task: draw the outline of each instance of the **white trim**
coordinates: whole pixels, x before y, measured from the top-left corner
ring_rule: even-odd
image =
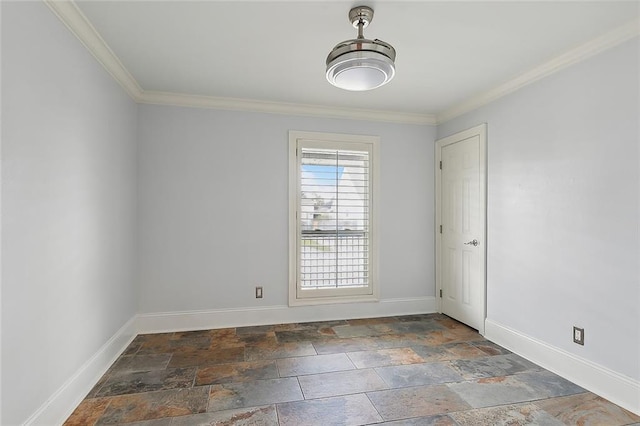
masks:
[[[442,171],[440,168],[440,162],[442,159],[442,150],[445,146],[474,137],[479,137],[480,175],[480,198],[483,202],[480,220],[484,227],[483,235],[480,235],[481,241],[481,260],[484,270],[484,292],[482,293],[484,310],[483,318],[486,318],[487,309],[486,306],[486,295],[487,283],[486,274],[487,266],[486,262],[487,246],[487,170],[488,166],[487,159],[487,124],[483,123],[472,128],[462,131],[450,136],[437,140],[435,144],[435,163],[434,165],[435,175],[435,278],[438,312],[442,312],[442,299],[438,296],[442,289],[440,264],[441,260],[442,235],[439,228],[442,223],[441,212],[442,197],[441,190],[441,179]],[[484,335],[484,323],[479,325],[479,334]]]
[[[252,307],[195,311],[138,314],[136,322],[138,333],[153,333],[213,329],[220,328],[265,325],[300,322],[322,321],[418,314],[436,312],[436,303],[434,297],[417,297],[413,298],[382,299],[379,303],[349,303],[334,305],[307,306],[293,307],[282,305],[263,307]]]
[[[139,103],[218,109],[226,110],[254,112],[290,115],[345,119],[423,125],[436,125],[436,115],[350,108],[331,106],[278,102],[249,99],[227,98],[152,91],[145,91],[135,100]]]
[[[59,1],[53,0],[42,0],[80,41],[98,61],[137,103],[220,109],[225,110],[268,113],[370,121],[424,125],[436,125],[436,115],[391,111],[362,109],[267,101],[251,99],[228,98],[153,91],[144,91],[132,75],[125,67],[92,24],[77,6],[73,0]]]
[[[305,116],[424,125],[438,125],[500,98],[538,80],[620,44],[640,34],[640,20],[636,19],[560,55],[498,86],[470,98],[438,114],[425,114],[349,108],[243,99],[215,97],[152,91],[144,91],[86,17],[72,0],[59,1],[53,0],[43,0],[47,5],[137,103],[192,107]]]
[[[45,425],[62,424],[71,414],[93,387],[131,342],[136,334],[135,321],[137,317],[133,317],[124,325],[88,360],[25,421],[24,425]]]
[[[500,85],[470,98],[442,112],[437,115],[437,124],[440,124],[494,101],[556,72],[585,60],[635,37],[640,34],[640,20],[635,19],[579,46],[563,53]]]
[[[379,177],[380,159],[379,152],[380,137],[376,136],[314,132],[290,130],[289,135],[289,306],[313,305],[326,304],[360,302],[375,302],[379,301],[378,246],[378,212],[380,204],[379,191],[380,182]],[[309,294],[302,295],[299,286],[299,264],[300,220],[297,215],[299,209],[301,188],[299,187],[301,172],[298,150],[301,146],[315,148],[350,149],[368,152],[369,156],[369,232],[368,250],[369,268],[369,286],[364,288],[315,290],[304,291]]]
[[[80,41],[105,69],[124,89],[134,100],[138,99],[142,93],[142,89],[134,78],[107,44],[88,19],[80,10],[77,6],[74,1],[65,1],[43,0],[44,2],[53,12]]]
[[[350,304],[292,308],[285,306],[253,307],[196,311],[139,314],[132,318],[125,324],[88,360],[22,424],[26,426],[62,424],[73,412],[108,369],[125,350],[137,334],[196,330],[273,324],[377,317],[431,313],[436,312],[436,306],[434,297],[385,299],[376,304]]]
[[[524,334],[492,320],[487,319],[485,324],[486,338],[551,371],[636,414],[640,415],[640,382],[620,374],[610,369]]]

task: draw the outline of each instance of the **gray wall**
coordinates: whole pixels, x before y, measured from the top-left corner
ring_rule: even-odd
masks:
[[[279,115],[140,105],[139,110],[139,257],[140,312],[144,313],[250,307],[259,303],[260,307],[288,304],[288,130],[296,130],[377,135],[381,137],[380,246],[380,286],[382,299],[434,296],[433,238],[433,153],[434,127],[284,116]],[[257,285],[264,285],[265,298],[257,302],[252,289]]]
[[[488,123],[488,217],[487,299],[488,319],[609,368],[634,379],[640,379],[640,335],[639,204],[640,200],[639,149],[639,45],[638,38],[529,86],[496,102],[439,126],[438,137],[443,137],[483,122]],[[571,341],[573,325],[585,327],[585,347],[578,346]]]
[[[22,423],[88,361],[136,312],[148,313],[254,307],[253,286],[264,285],[266,294],[259,307],[287,304],[287,131],[294,130],[380,135],[381,141],[380,281],[382,299],[434,297],[433,234],[433,127],[141,105],[137,107],[86,50],[42,3],[2,3],[2,302],[2,424]],[[486,121],[489,129],[488,222],[488,316],[491,320],[639,380],[640,234],[638,44],[637,39],[538,82],[474,112],[438,126],[438,138]],[[569,341],[573,324],[586,327],[586,347],[579,347]]]
[[[134,279],[135,258],[136,156],[136,106],[98,63],[42,2],[3,2],[2,7],[2,390],[2,424],[11,425],[22,423],[74,374],[135,314],[137,303]]]

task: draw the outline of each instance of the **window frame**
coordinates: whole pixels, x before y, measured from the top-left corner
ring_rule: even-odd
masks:
[[[298,131],[290,130],[289,135],[289,305],[293,306],[359,302],[379,302],[378,265],[378,246],[379,182],[379,144],[380,140],[378,136],[343,134]],[[369,177],[370,183],[369,206],[369,260],[369,286],[360,288],[304,290],[307,294],[301,295],[299,275],[301,230],[298,212],[300,207],[300,164],[297,154],[298,147],[303,145],[309,147],[351,150],[357,150],[367,146],[369,153]]]

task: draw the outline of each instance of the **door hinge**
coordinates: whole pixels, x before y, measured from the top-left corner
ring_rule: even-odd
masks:
[[[440,288],[439,293],[440,298],[444,297],[443,296],[443,290],[441,289]]]
[[[441,162],[440,160],[439,165],[440,170],[442,170],[442,160]]]
[[[439,225],[439,231],[441,235],[443,231],[443,229],[442,225]]]

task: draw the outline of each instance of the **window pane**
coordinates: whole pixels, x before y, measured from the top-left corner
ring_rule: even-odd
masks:
[[[302,289],[369,287],[369,153],[365,151],[333,150],[302,148],[300,184],[300,276]]]

